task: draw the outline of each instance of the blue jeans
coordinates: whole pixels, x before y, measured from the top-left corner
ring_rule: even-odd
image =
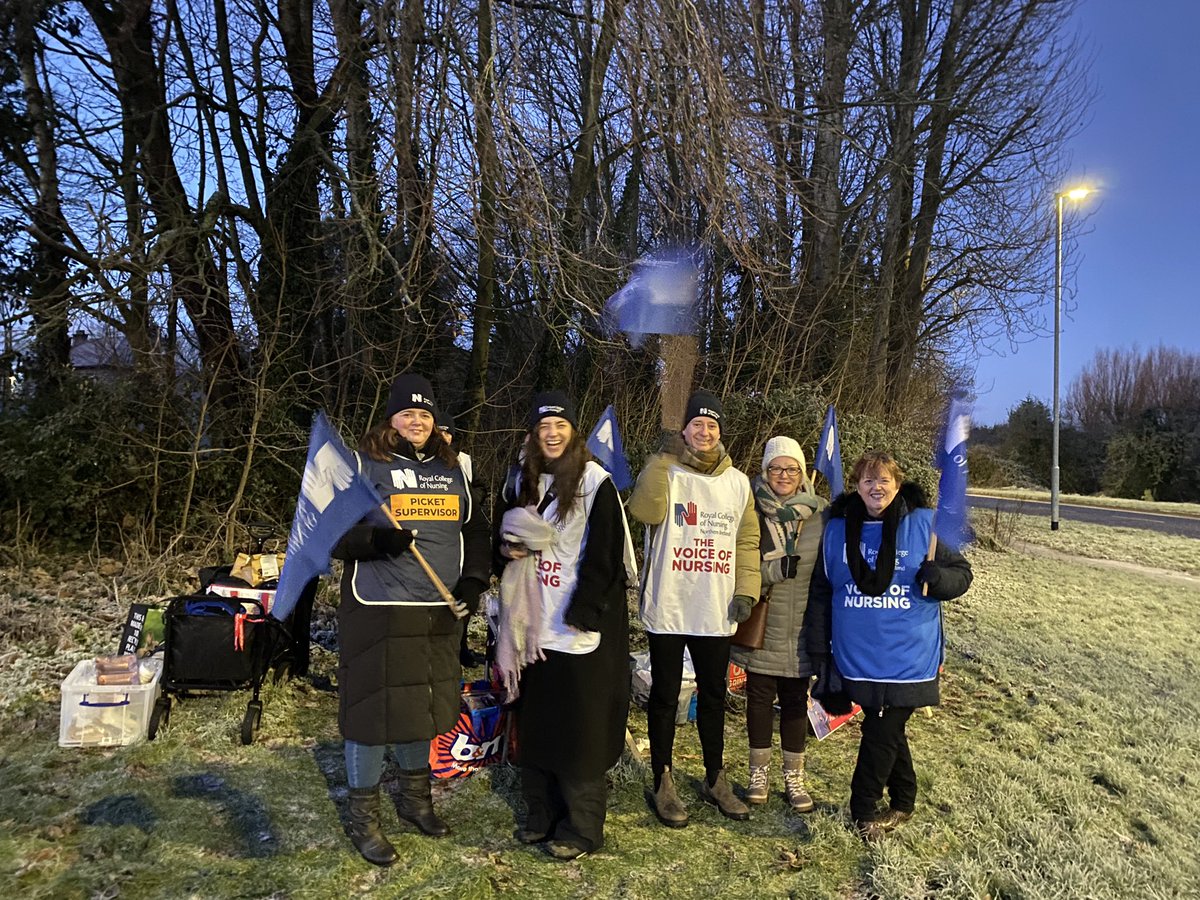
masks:
[[[370,745],[347,740],[344,743],[345,761],[349,787],[353,789],[372,788],[380,784],[387,745]],[[402,771],[410,772],[424,769],[428,766],[430,741],[417,741],[408,743],[397,743],[392,746],[393,758]]]

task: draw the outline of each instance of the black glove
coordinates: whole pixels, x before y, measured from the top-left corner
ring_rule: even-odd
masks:
[[[564,624],[583,632],[599,632],[601,624],[601,611],[593,604],[573,601],[564,614]]]
[[[681,457],[687,447],[680,431],[664,431],[661,436],[659,445],[658,452],[668,454],[677,457]]]
[[[796,577],[801,557],[797,556],[790,556],[781,559],[781,570],[784,579],[793,579]]]
[[[732,622],[740,624],[746,621],[750,616],[755,602],[753,598],[743,595],[735,595],[732,600],[729,607],[729,617]]]
[[[925,587],[927,595],[932,596],[936,593],[941,581],[943,572],[941,567],[931,560],[925,560],[919,567],[915,576],[917,584]]]
[[[473,578],[461,579],[453,592],[454,596],[465,606],[468,615],[474,614],[479,610],[480,600],[484,587],[480,582]]]
[[[811,689],[811,696],[820,703],[829,715],[842,715],[851,711],[853,702],[846,692],[841,674],[831,656],[827,654],[816,654],[811,657],[817,670],[817,677]]]
[[[395,528],[375,527],[373,531],[372,542],[375,549],[380,555],[397,556],[407,551],[413,542],[415,532],[402,528]]]

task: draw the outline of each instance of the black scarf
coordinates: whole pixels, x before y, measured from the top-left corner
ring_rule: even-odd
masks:
[[[897,495],[885,510],[882,519],[882,537],[876,561],[876,568],[872,569],[863,557],[861,550],[861,539],[863,524],[867,516],[867,510],[861,497],[855,494],[850,496],[846,509],[846,540],[847,562],[854,580],[860,591],[867,596],[880,596],[886,592],[894,575],[896,548],[896,537],[903,504]]]

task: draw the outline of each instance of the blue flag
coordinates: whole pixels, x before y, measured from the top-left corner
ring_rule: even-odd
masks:
[[[973,538],[968,519],[966,501],[967,475],[967,443],[970,431],[971,405],[962,391],[953,390],[949,399],[944,430],[934,460],[935,467],[940,470],[939,493],[934,526],[939,541],[956,550]]]
[[[600,464],[611,476],[614,486],[619,490],[625,490],[633,484],[633,477],[624,450],[613,406],[609,404],[587,440],[587,447]]]
[[[286,556],[270,614],[281,621],[291,613],[307,583],[313,578],[329,572],[331,551],[344,534],[354,525],[379,507],[382,501],[372,485],[359,474],[353,458],[327,420],[323,412],[318,412],[311,431],[306,464],[287,547]]]
[[[650,334],[690,334],[696,331],[696,304],[699,273],[690,253],[673,249],[653,258],[639,260],[629,282],[606,300],[602,322],[610,334],[619,331],[628,335],[632,344],[638,347],[643,336]]]
[[[834,406],[831,404],[828,408],[818,447],[817,455],[814,466],[825,478],[829,485],[832,499],[844,492],[844,483],[840,442]]]

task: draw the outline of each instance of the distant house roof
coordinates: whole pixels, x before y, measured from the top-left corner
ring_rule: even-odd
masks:
[[[72,337],[70,352],[70,362],[75,369],[85,371],[130,369],[133,365],[133,355],[127,340],[121,334],[105,334],[93,336],[79,330]]]

